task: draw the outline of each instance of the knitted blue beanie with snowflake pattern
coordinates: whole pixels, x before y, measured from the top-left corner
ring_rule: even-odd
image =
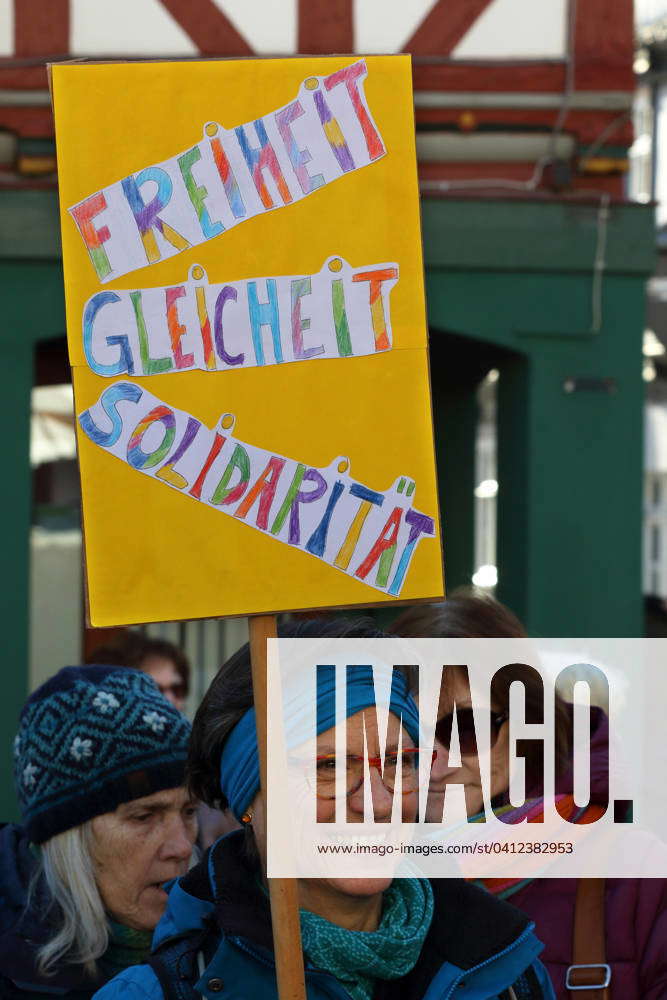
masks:
[[[165,699],[150,676],[139,670],[123,667],[88,665],[64,668],[31,694],[21,712],[18,734],[14,742],[14,778],[25,830],[32,843],[41,843],[96,816],[115,810],[120,804],[183,784],[190,731],[190,722]]]

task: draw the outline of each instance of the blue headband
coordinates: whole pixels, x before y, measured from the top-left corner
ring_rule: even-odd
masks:
[[[226,740],[221,757],[220,774],[221,791],[239,822],[259,791],[260,783],[255,711],[252,707],[243,715]],[[346,718],[376,704],[373,670],[368,666],[354,665],[347,668]],[[417,706],[410,694],[404,676],[395,670],[392,677],[389,711],[399,717],[416,747],[419,743],[419,716]],[[336,724],[335,701],[335,668],[327,666],[318,670],[317,683],[317,735],[321,734]]]

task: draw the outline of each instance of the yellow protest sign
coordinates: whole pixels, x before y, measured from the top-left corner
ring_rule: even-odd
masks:
[[[439,598],[444,593],[431,420],[410,65],[408,56],[55,65],[52,76],[57,141],[68,335],[76,402],[90,619],[96,626]]]

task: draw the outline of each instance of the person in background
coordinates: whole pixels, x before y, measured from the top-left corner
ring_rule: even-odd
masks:
[[[179,711],[183,712],[189,692],[190,676],[190,664],[184,652],[176,645],[166,640],[147,636],[134,630],[127,629],[111,641],[96,648],[88,658],[89,663],[133,667],[144,671],[152,677],[162,693]]]
[[[183,783],[191,723],[164,698],[148,674],[123,667],[90,665],[64,668],[35,691],[24,705],[14,746],[14,776],[23,825],[5,824],[0,830],[0,998],[8,1000],[88,1000],[100,986],[125,967],[143,961],[148,954],[153,931],[164,910],[167,898],[162,884],[187,871],[196,834],[196,808]]]
[[[190,664],[184,652],[176,645],[166,640],[148,637],[134,630],[127,629],[109,643],[96,648],[90,656],[90,662],[132,667],[142,670],[151,676],[164,696],[178,710],[184,713],[186,700],[189,694]],[[204,803],[198,803],[198,848],[203,851],[220,836],[239,826],[231,814],[212,809]]]
[[[542,958],[552,978],[558,1000],[574,997],[627,1000],[664,1000],[667,996],[667,883],[660,879],[611,879],[603,880],[564,878],[524,879],[484,879],[484,887],[498,898],[510,901],[535,921],[536,930],[545,947]],[[444,790],[448,783],[464,783],[469,816],[484,807],[474,750],[468,752],[471,713],[460,678],[454,673],[451,685],[441,691],[436,730],[436,758],[431,773],[426,819],[437,822],[442,814]],[[393,635],[409,638],[527,638],[523,625],[508,608],[488,596],[458,590],[442,604],[417,606],[402,613],[390,629]],[[591,708],[591,802],[588,809],[577,810],[572,796],[571,748],[567,741],[570,708],[556,695],[556,793],[563,796],[561,807],[568,805],[573,822],[586,822],[587,817],[595,818],[608,798],[608,720],[600,708]],[[491,686],[491,794],[494,805],[511,814],[508,795],[509,775],[507,767],[509,684]],[[579,906],[594,914],[592,934],[604,926],[603,957],[611,972],[610,991],[595,990],[589,984],[601,982],[602,968],[572,971],[570,980],[578,992],[566,988],[566,974],[575,961],[575,915]],[[449,769],[447,761],[455,700],[462,767]],[[531,783],[534,787],[539,772],[530,759],[525,760],[528,808],[534,812],[544,811],[543,800],[531,798]],[[527,704],[542,697],[532,678],[517,664],[515,677],[525,684]]]
[[[444,1000],[456,993],[457,1000],[553,998],[547,974],[536,959],[541,948],[525,915],[460,879],[324,878],[297,880],[308,1000]],[[220,668],[196,715],[188,767],[191,793],[211,804],[229,805],[244,828],[217,841],[200,864],[171,888],[167,912],[156,932],[150,964],[127,970],[101,990],[95,1000],[194,1000],[199,996],[276,998],[276,987],[270,910],[266,881],[266,850],[249,649],[247,644]],[[393,762],[387,750],[382,777],[375,764],[369,771],[375,820],[388,819],[392,811],[394,775],[401,766],[402,819],[413,823],[417,810],[419,770],[416,766],[420,725],[416,708],[404,677],[392,689],[388,718],[388,746],[397,745],[402,725],[402,751]],[[347,688],[347,820],[353,823],[363,815],[364,784],[359,765],[368,738],[367,753],[376,758],[380,751],[371,668],[357,666]],[[335,713],[331,707],[331,689],[318,678],[317,699],[318,790],[317,819],[325,823],[334,816],[336,801],[331,789],[331,752],[324,749],[335,744]],[[373,638],[381,636],[369,622],[338,619],[332,622],[310,621],[280,633],[311,638]]]

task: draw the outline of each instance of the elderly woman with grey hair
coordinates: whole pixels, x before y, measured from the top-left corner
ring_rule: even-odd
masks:
[[[22,711],[14,748],[15,779],[23,826],[5,825],[0,831],[0,996],[5,1000],[86,1000],[120,970],[144,960],[150,949],[152,933],[165,908],[167,895],[161,885],[186,871],[196,834],[196,807],[183,785],[190,729],[188,721],[161,694],[153,680],[142,671],[100,665],[64,668],[31,695]]]

